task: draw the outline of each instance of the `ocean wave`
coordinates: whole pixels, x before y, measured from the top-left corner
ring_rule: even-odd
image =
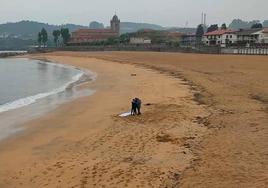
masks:
[[[85,72],[82,72],[72,77],[72,80],[64,85],[51,91],[45,93],[41,93],[31,96],[30,96],[16,100],[12,102],[4,104],[5,105],[0,105],[0,113],[6,112],[12,110],[17,109],[22,107],[27,106],[34,103],[38,100],[49,96],[57,94],[63,92],[72,85],[77,82],[83,77],[84,73]]]

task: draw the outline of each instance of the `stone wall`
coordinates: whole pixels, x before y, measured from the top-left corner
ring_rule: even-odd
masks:
[[[192,53],[202,53],[215,54],[219,54],[220,52],[220,48],[216,47],[208,47],[204,46],[198,47],[179,47],[164,45],[116,45],[112,46],[68,46],[60,48],[57,50],[72,51],[146,51],[165,52],[173,52]]]

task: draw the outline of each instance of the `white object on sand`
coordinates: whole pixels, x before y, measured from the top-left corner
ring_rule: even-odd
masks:
[[[118,115],[121,117],[126,117],[131,115],[131,112],[127,112],[122,114]]]

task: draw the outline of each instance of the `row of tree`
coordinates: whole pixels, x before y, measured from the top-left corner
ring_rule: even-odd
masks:
[[[71,36],[68,28],[61,28],[61,30],[54,30],[52,33],[53,37],[53,41],[54,41],[56,47],[59,46],[60,38],[61,36],[63,44],[66,45],[69,41]],[[38,40],[39,47],[43,45],[44,47],[47,46],[48,38],[48,34],[45,28],[41,28],[43,29],[38,33],[38,37],[37,42]]]

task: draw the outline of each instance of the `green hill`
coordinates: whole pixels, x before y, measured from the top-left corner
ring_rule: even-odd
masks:
[[[48,24],[31,21],[19,21],[21,22],[12,23],[0,24],[0,37],[1,35],[3,39],[4,36],[11,38],[18,38],[26,40],[27,39],[36,39],[37,35],[38,32],[43,28],[45,28],[48,32],[51,36],[51,34],[53,31],[54,30],[59,29],[63,27],[66,27],[70,29],[71,32],[80,28],[85,28],[85,26],[71,24],[61,25],[50,25]]]
[[[121,33],[132,33],[142,29],[147,29],[160,30],[164,30],[165,28],[159,25],[154,24],[142,23],[125,22],[121,22],[120,26],[121,28]]]

